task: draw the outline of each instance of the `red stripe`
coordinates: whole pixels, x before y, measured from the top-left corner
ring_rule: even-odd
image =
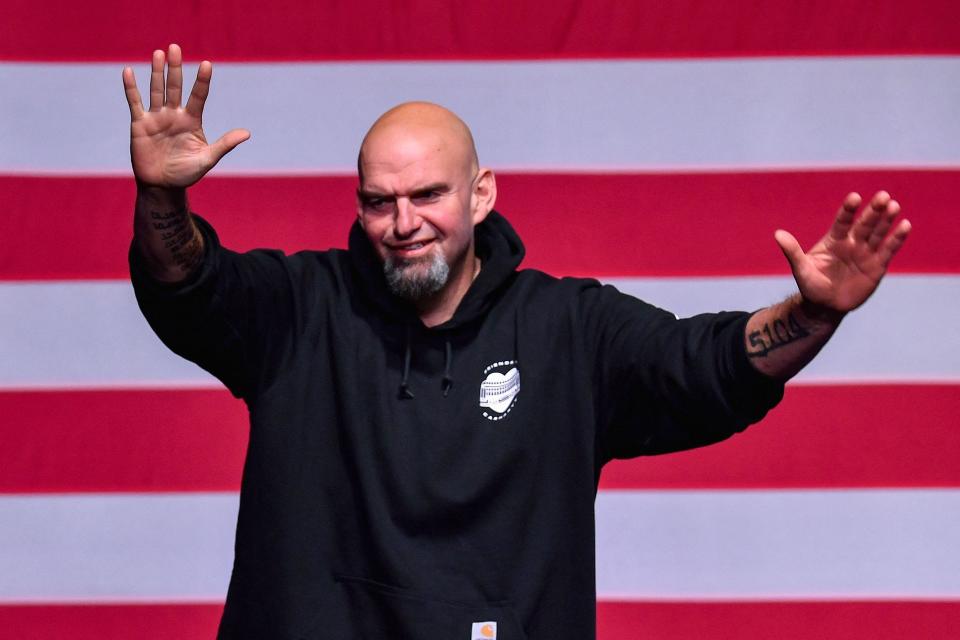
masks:
[[[247,414],[244,404],[223,390],[137,391],[17,392],[0,393],[0,426],[0,493],[44,492],[175,491],[237,491],[247,442]]]
[[[119,604],[103,605],[0,605],[0,629],[7,629],[3,637],[20,640],[130,640],[210,640],[215,637],[223,605],[203,604],[123,605]]]
[[[960,616],[960,602],[923,602],[654,602],[598,602],[598,640],[705,640],[773,639],[784,640],[838,639],[851,640],[912,640],[954,637]]]
[[[910,640],[951,637],[960,615],[960,603],[951,601],[882,602],[620,602],[600,601],[597,607],[597,640],[702,640],[742,640],[746,638],[775,638],[779,640],[809,640],[813,638],[843,638],[847,640]],[[11,638],[38,640],[128,640],[208,640],[214,637],[222,609],[220,605],[202,604],[127,605],[12,605],[0,606],[0,625]]]
[[[960,414],[960,385],[910,385],[810,386],[789,386],[783,401],[764,421],[725,442],[708,447],[667,456],[648,457],[610,463],[601,475],[601,489],[668,488],[672,489],[707,488],[960,487],[960,434],[956,416]]]
[[[601,489],[631,489],[887,487],[960,487],[960,429],[956,429],[956,416],[960,414],[960,385],[853,385],[849,386],[790,386],[784,401],[760,424],[724,443],[690,452],[611,463],[603,472]],[[0,423],[0,493],[63,492],[238,491],[247,431],[245,406],[224,391],[209,390],[48,391],[0,393],[0,415],[17,417]]]
[[[216,60],[477,59],[585,57],[631,57],[895,54],[944,54],[960,52],[960,9],[954,0],[928,0],[909,2],[831,2],[801,3],[784,0],[765,3],[761,12],[749,3],[695,0],[631,3],[555,0],[548,5],[504,1],[479,3],[439,3],[425,0],[385,3],[378,0],[357,0],[347,3],[266,3],[255,0],[210,0],[203,2],[170,2],[145,20],[141,5],[117,0],[89,3],[58,3],[55,8],[26,0],[7,1],[0,27],[0,60],[98,60],[145,61],[151,49],[179,42],[192,59],[208,58]]]
[[[899,199],[915,228],[912,237],[893,265],[893,271],[925,273],[960,272],[960,243],[955,232],[960,206],[950,192],[960,180],[960,171],[880,170],[731,173],[595,175],[573,174],[500,174],[498,207],[516,227],[528,248],[525,265],[561,275],[622,276],[788,274],[786,263],[771,235],[778,226],[793,231],[805,247],[814,242],[827,228],[842,197],[848,190],[857,190],[866,196],[883,187]],[[0,280],[127,278],[126,253],[131,235],[134,188],[132,179],[3,176],[0,183],[6,206],[0,230],[5,238],[15,238],[0,256]],[[343,246],[353,217],[356,177],[279,177],[207,178],[190,192],[194,208],[212,220],[226,245],[239,250],[268,245],[289,250]]]

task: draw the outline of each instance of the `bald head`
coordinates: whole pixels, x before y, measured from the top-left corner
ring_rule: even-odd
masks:
[[[387,164],[397,167],[412,161],[413,157],[419,154],[436,154],[453,169],[461,171],[466,175],[475,175],[479,165],[473,137],[467,125],[453,112],[441,106],[427,102],[408,102],[396,106],[386,112],[376,120],[367,133],[361,145],[358,160],[358,173],[362,184],[369,165],[383,166]]]

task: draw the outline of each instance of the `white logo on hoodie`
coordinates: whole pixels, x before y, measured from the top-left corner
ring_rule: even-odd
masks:
[[[517,362],[513,360],[494,362],[483,370],[485,378],[480,386],[479,401],[480,407],[490,411],[483,411],[483,417],[493,421],[503,419],[515,404],[520,390],[520,374]]]

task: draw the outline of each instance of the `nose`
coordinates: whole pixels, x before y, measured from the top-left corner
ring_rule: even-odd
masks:
[[[396,201],[396,209],[394,225],[394,232],[397,237],[402,238],[408,237],[414,234],[419,228],[421,224],[421,218],[416,214],[416,209],[410,199],[405,197],[399,197]]]

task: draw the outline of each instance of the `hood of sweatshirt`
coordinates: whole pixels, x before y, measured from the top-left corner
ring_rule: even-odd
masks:
[[[413,346],[417,336],[444,340],[444,368],[441,382],[444,398],[454,384],[452,372],[454,355],[452,333],[481,319],[495,303],[504,288],[510,283],[525,253],[521,240],[507,220],[495,211],[491,211],[485,219],[475,227],[475,251],[481,262],[481,270],[449,320],[430,329],[424,326],[412,304],[394,295],[389,291],[383,271],[382,262],[357,220],[352,226],[349,237],[351,262],[368,302],[403,327],[403,370],[398,386],[398,395],[404,399],[413,399],[415,395],[409,384],[410,369],[414,354]]]
[[[357,220],[350,229],[350,259],[359,281],[361,290],[369,303],[403,327],[403,370],[397,390],[400,397],[411,400],[415,397],[409,383],[411,362],[414,356],[415,333],[428,339],[443,338],[445,355],[441,384],[445,398],[453,385],[453,348],[452,333],[480,319],[496,302],[502,291],[511,282],[524,255],[523,242],[504,217],[492,210],[484,220],[474,228],[474,248],[480,260],[480,271],[450,319],[434,327],[425,328],[413,304],[392,294],[388,288],[381,260]]]
[[[481,317],[496,301],[502,288],[510,282],[525,254],[525,250],[521,240],[507,220],[496,211],[491,211],[484,221],[475,226],[475,251],[481,262],[481,270],[455,311],[454,315],[445,322],[430,329],[434,331],[452,330],[464,326]],[[372,304],[390,316],[406,324],[420,324],[418,315],[412,304],[393,295],[388,289],[381,260],[370,243],[360,224],[357,220],[350,229],[349,242],[351,261],[361,283],[364,294]]]

